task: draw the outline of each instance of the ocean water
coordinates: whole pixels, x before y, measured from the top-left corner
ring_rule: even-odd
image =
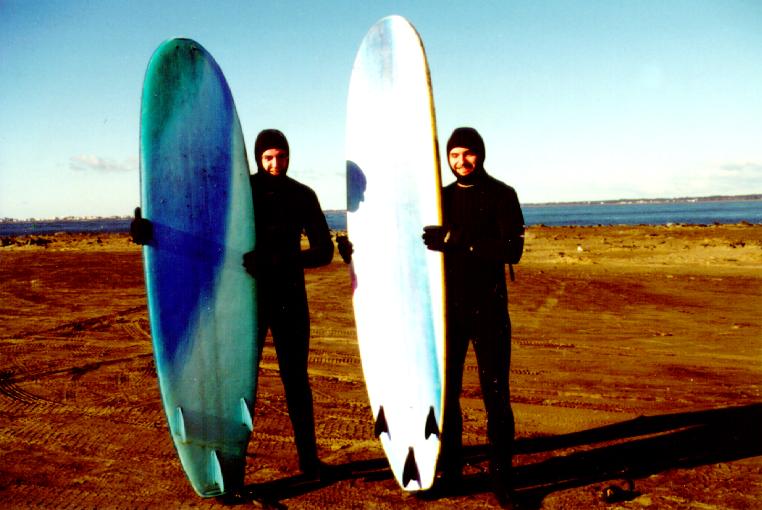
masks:
[[[743,222],[762,224],[762,200],[748,200],[744,201],[716,201],[661,203],[552,205],[522,205],[526,225],[569,226],[624,225],[709,224],[733,224]],[[346,230],[346,213],[342,211],[326,211],[326,217],[330,227],[334,230]]]
[[[748,200],[746,201],[709,201],[662,203],[555,205],[522,205],[526,225],[564,226],[617,225],[714,224],[731,224],[743,222],[762,224],[762,200]],[[36,235],[51,234],[59,232],[82,233],[91,233],[128,232],[130,219],[109,218],[105,219],[71,220],[50,220],[7,222],[0,223],[0,236]],[[331,230],[346,230],[346,211],[325,211],[327,221]]]
[[[44,220],[9,222],[4,222],[0,223],[0,236],[36,235],[51,234],[62,232],[75,233],[99,233],[128,232],[131,219],[127,218],[101,218],[97,219],[85,219],[77,220],[73,219],[59,220]]]
[[[749,200],[745,201],[708,201],[661,203],[607,204],[562,205],[528,206],[522,207],[527,225],[567,226],[614,225],[715,224],[731,224],[745,222],[757,224],[762,223],[762,200]]]

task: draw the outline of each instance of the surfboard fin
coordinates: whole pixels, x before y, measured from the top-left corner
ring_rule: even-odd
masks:
[[[183,444],[188,442],[185,423],[182,408],[178,406],[175,412],[174,429],[174,433],[179,439]]]
[[[225,491],[225,487],[221,464],[217,450],[211,450],[208,467],[208,477],[211,487],[212,485],[210,492],[218,492],[222,495]]]
[[[240,399],[241,412],[241,416],[242,424],[247,427],[249,431],[253,431],[253,420],[249,406],[245,398]]]
[[[375,421],[374,431],[375,437],[380,437],[381,434],[385,432],[390,437],[387,421],[386,420],[383,406],[381,406],[378,414]]]
[[[410,447],[404,466],[402,479],[403,487],[407,487],[410,481],[414,480],[418,483],[419,487],[423,486],[421,485],[420,475],[415,458],[414,451],[413,447]]]
[[[434,408],[435,407],[431,406],[426,422],[425,427],[425,438],[428,439],[432,434],[437,436],[439,439],[440,435],[440,430],[436,418]]]

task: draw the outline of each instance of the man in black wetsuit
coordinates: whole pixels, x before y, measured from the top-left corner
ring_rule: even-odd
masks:
[[[472,128],[456,128],[447,143],[447,158],[457,181],[443,188],[443,225],[425,227],[423,237],[427,247],[444,253],[447,300],[446,381],[445,410],[440,465],[445,483],[457,482],[462,475],[462,418],[460,404],[464,364],[469,340],[473,342],[478,364],[481,389],[487,414],[487,429],[489,444],[489,467],[495,494],[502,505],[510,506],[512,489],[511,470],[514,433],[514,418],[510,404],[509,380],[511,327],[509,319],[505,264],[518,264],[523,251],[524,221],[517,195],[513,188],[487,174],[484,168],[485,150],[484,143],[478,132]]]
[[[279,130],[269,129],[260,132],[255,142],[254,153],[258,170],[250,179],[254,201],[257,238],[255,251],[245,254],[244,262],[245,269],[258,280],[258,310],[260,355],[268,329],[271,331],[279,365],[280,376],[284,386],[289,414],[292,423],[301,472],[312,479],[320,476],[321,464],[317,456],[312,395],[307,374],[308,362],[310,324],[303,268],[313,268],[329,264],[333,257],[334,247],[326,220],[314,191],[286,175],[289,163],[289,147],[286,137]],[[301,250],[301,236],[303,232],[307,235],[309,249]]]
[[[279,130],[263,130],[257,137],[254,149],[258,172],[250,177],[254,203],[257,239],[255,250],[244,255],[243,265],[250,274],[257,279],[258,289],[259,352],[260,358],[268,328],[272,333],[290,417],[292,423],[301,471],[309,478],[319,478],[323,466],[317,456],[312,395],[307,374],[310,326],[303,268],[313,268],[329,264],[333,257],[334,247],[326,220],[316,195],[310,188],[286,176],[289,163],[289,146],[286,138]],[[138,244],[148,244],[153,236],[151,221],[142,218],[139,207],[130,226],[131,238]],[[308,236],[309,249],[301,250],[301,236],[303,232]]]

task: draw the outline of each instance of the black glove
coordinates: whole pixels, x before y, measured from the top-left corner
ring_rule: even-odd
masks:
[[[353,246],[346,235],[337,235],[336,240],[339,253],[343,261],[347,264],[351,263],[352,259],[353,250]]]
[[[448,229],[442,226],[425,226],[423,235],[422,236],[424,242],[427,248],[431,250],[444,252],[448,248],[447,243],[449,240],[450,234]]]
[[[258,265],[257,262],[258,256],[256,250],[248,252],[243,255],[243,265],[245,269],[250,275],[256,279],[258,275],[257,269]]]
[[[142,218],[141,208],[137,207],[135,210],[135,216],[130,225],[130,233],[132,240],[135,244],[144,245],[148,244],[149,242],[153,240],[153,227],[151,221]]]

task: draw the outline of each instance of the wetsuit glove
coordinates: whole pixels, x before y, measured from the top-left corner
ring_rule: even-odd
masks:
[[[353,244],[351,243],[346,235],[337,235],[336,240],[339,253],[343,261],[347,264],[351,263],[352,259],[353,249]]]
[[[257,251],[253,249],[253,251],[245,253],[243,256],[243,265],[245,269],[252,277],[257,278],[258,274],[257,267],[258,267],[257,260]]]
[[[153,238],[153,227],[151,221],[142,218],[141,208],[137,207],[135,210],[135,216],[130,224],[130,233],[132,240],[135,244],[144,245],[148,244]]]
[[[442,226],[425,226],[422,238],[427,248],[434,251],[445,251],[447,247],[447,242],[449,239],[449,233],[448,229]]]

